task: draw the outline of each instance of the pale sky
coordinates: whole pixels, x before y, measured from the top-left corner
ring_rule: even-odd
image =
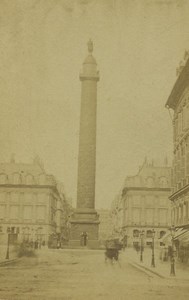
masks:
[[[100,73],[100,81],[98,85],[98,108],[96,198],[96,208],[109,207],[121,187],[126,176],[135,174],[146,156],[161,163],[166,155],[171,158],[172,154],[172,129],[171,120],[165,105],[176,79],[176,69],[183,58],[185,49],[189,49],[189,1],[185,0],[76,0],[0,0],[0,99],[1,103],[0,116],[0,144],[1,162],[9,160],[11,153],[15,153],[17,161],[31,162],[34,155],[38,154],[43,160],[46,170],[64,183],[66,193],[76,202],[77,174],[77,165],[81,85],[79,79],[79,73],[87,53],[87,42],[90,37],[94,43],[94,53]]]

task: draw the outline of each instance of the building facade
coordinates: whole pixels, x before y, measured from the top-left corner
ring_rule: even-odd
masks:
[[[172,193],[170,198],[172,203],[172,221],[175,226],[184,226],[189,224],[189,85],[188,81],[189,75],[189,60],[187,60],[186,65],[182,64],[182,68],[180,73],[175,84],[166,104],[167,108],[171,108],[174,112],[173,121],[173,133],[174,151],[173,149],[174,157],[173,161],[172,184]]]
[[[97,212],[99,216],[99,222],[100,220],[99,229],[99,239],[101,242],[105,241],[105,240],[112,235],[113,229],[112,216],[110,210],[104,209],[98,209]]]
[[[115,199],[112,201],[111,206],[111,211],[112,229],[112,234],[116,236],[120,236],[122,235],[123,215],[123,206],[122,195],[122,191],[117,195],[116,195]]]
[[[180,245],[180,248],[185,247],[188,249],[188,259],[189,257],[189,80],[188,82],[189,74],[189,52],[185,52],[184,59],[180,66],[177,70],[178,77],[167,101],[166,106],[168,109],[172,109],[174,113],[173,118],[173,154],[174,154],[172,170],[172,190],[170,198],[171,202],[172,210],[172,223],[175,227],[177,232],[175,234],[175,241],[177,241],[177,245]]]
[[[171,190],[170,188],[171,168],[167,166],[159,167],[154,166],[153,163],[148,163],[146,159],[143,165],[136,176],[127,177],[122,191],[122,207],[123,211],[122,228],[122,233],[125,237],[125,242],[127,246],[140,247],[141,241],[142,240],[143,246],[151,246],[152,242],[152,233],[155,229],[155,243],[158,244],[158,239],[162,237],[170,226],[171,222],[170,203],[168,198]]]
[[[47,174],[37,158],[32,164],[15,163],[13,160],[9,163],[1,163],[0,166],[0,244],[6,243],[8,234],[10,234],[11,238],[18,242],[24,241],[33,242],[37,242],[41,245],[48,244],[50,240],[57,235],[61,235],[63,224],[63,211],[64,195],[59,193],[57,187],[55,178],[51,175]]]

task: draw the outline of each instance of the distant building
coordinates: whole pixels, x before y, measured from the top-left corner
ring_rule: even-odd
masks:
[[[0,163],[0,243],[6,243],[8,234],[11,233],[11,238],[15,241],[24,241],[37,242],[40,244],[46,244],[58,235],[60,236],[64,225],[63,209],[65,200],[63,194],[58,192],[56,181],[54,177],[47,174],[37,158],[34,160],[33,164],[15,163],[14,159],[12,158],[10,163]]]
[[[97,210],[97,212],[99,215],[99,222],[100,220],[99,229],[99,240],[103,241],[107,239],[112,233],[113,228],[112,219],[111,215],[110,210],[104,209],[101,209]]]
[[[189,247],[189,236],[188,232],[189,226],[189,79],[189,52],[185,52],[184,60],[185,60],[182,64],[182,68],[179,68],[178,77],[165,106],[169,109],[173,109],[174,113],[173,120],[173,128],[174,136],[173,138],[174,146],[173,150],[174,154],[172,174],[172,192],[170,198],[172,205],[172,223],[176,228],[178,232],[175,237],[175,238],[180,246]]]
[[[111,206],[111,210],[112,228],[113,228],[112,231],[113,235],[121,236],[123,224],[123,204],[122,197],[121,193],[119,193],[112,202]]]
[[[127,246],[140,246],[140,232],[143,231],[143,246],[150,246],[152,243],[152,230],[155,229],[155,243],[158,243],[158,239],[164,235],[171,224],[170,203],[168,198],[171,190],[170,186],[171,168],[166,165],[159,167],[153,165],[153,163],[148,163],[146,159],[137,175],[126,178],[122,193],[122,199],[121,204],[123,212],[122,227],[122,235],[124,235]]]

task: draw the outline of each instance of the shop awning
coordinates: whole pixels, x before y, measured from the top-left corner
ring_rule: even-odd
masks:
[[[172,238],[170,232],[167,232],[163,237],[159,239],[159,242],[161,242],[166,245],[171,245],[171,242]]]
[[[174,240],[178,240],[181,246],[182,245],[189,245],[189,229],[184,229],[181,234],[174,238]]]
[[[174,235],[174,239],[175,241],[178,240],[179,242],[183,241],[187,239],[189,240],[189,229],[186,229],[182,227],[183,228],[177,228]],[[158,240],[166,245],[171,245],[172,241],[172,236],[170,232],[168,232],[160,239]]]
[[[189,235],[189,229],[182,228],[178,228],[175,233],[174,236],[174,240],[179,240],[180,241],[184,238],[185,234],[187,234],[188,233]]]

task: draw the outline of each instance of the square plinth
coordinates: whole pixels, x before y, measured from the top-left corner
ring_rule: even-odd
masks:
[[[97,248],[99,247],[98,236],[99,224],[99,220],[97,212],[94,209],[93,211],[87,210],[83,211],[77,210],[72,216],[71,220],[70,221],[71,226],[70,231],[70,239],[69,243],[70,247],[79,247],[86,246],[90,248]]]

